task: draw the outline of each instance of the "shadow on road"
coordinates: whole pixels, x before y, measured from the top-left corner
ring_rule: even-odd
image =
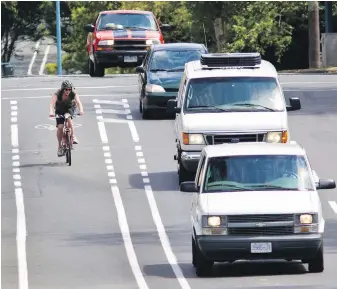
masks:
[[[177,172],[175,171],[166,171],[168,172],[148,173],[148,177],[145,177],[150,179],[150,183],[149,183],[154,191],[175,191],[179,190],[178,177]],[[140,173],[138,174],[133,174],[129,175],[129,183],[133,188],[142,189],[144,188],[143,178]]]
[[[25,168],[42,167],[57,167],[68,166],[68,165],[65,161],[65,159],[58,162],[41,163],[35,164],[28,164],[20,165],[20,168]]]

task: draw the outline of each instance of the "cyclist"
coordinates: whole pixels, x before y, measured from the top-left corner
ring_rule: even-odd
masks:
[[[72,117],[75,112],[76,106],[78,107],[80,115],[84,114],[83,110],[83,106],[80,100],[79,96],[75,91],[74,87],[69,80],[64,80],[61,85],[61,88],[56,91],[53,95],[50,105],[50,117],[54,117],[57,113],[59,115],[63,115],[66,113],[70,113]],[[57,118],[56,121],[57,132],[58,146],[58,155],[59,157],[63,156],[63,151],[61,146],[61,142],[63,137],[63,132],[64,118]],[[78,141],[75,135],[74,130],[71,119],[69,119],[69,126],[72,132],[73,142],[74,144],[78,144]]]

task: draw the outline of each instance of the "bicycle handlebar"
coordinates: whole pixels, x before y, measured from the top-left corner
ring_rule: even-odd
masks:
[[[57,119],[57,118],[61,118],[65,119],[66,118],[65,115],[67,114],[63,115],[56,114],[54,117],[51,117]],[[75,113],[77,114],[73,114],[72,117],[76,117],[82,115],[79,113]],[[71,116],[70,113],[69,116]]]

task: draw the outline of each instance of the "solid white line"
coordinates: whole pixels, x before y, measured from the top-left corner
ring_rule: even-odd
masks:
[[[121,110],[109,109],[100,109],[95,111],[97,112],[95,113],[103,114],[101,113],[114,114],[128,114],[125,110]]]
[[[337,203],[334,201],[329,201],[329,203],[334,212],[337,214]]]
[[[132,137],[134,142],[139,142],[139,138],[138,133],[136,129],[136,127],[134,121],[128,121],[129,128],[131,132]]]
[[[104,123],[102,122],[98,122],[98,127],[99,131],[102,141],[102,143],[107,144],[108,142],[107,134]]]
[[[6,92],[13,91],[32,91],[49,90],[55,90],[55,87],[41,88],[37,87],[35,88],[24,88],[16,89],[18,88],[12,89],[3,89],[0,91],[8,91]],[[99,89],[116,88],[123,88],[137,86],[139,85],[129,85],[127,86],[97,86],[81,87],[77,87],[76,85],[76,89]]]
[[[16,124],[12,124],[11,127],[11,140],[12,146],[13,148],[17,148],[19,144],[18,137],[18,125]]]
[[[38,49],[40,44],[41,40],[38,40],[36,43],[34,50],[35,48],[35,50],[33,54],[33,56],[30,63],[27,73],[28,75],[32,75],[32,68],[36,58]]]
[[[40,68],[39,75],[43,75],[43,74],[47,60],[50,48],[50,45],[48,44],[45,50],[45,52]]]
[[[97,116],[97,119],[101,121],[99,122],[108,123],[129,123],[130,126],[130,120],[118,119],[114,119],[104,118],[103,120],[103,117]]]
[[[107,104],[120,105],[124,106],[124,103],[120,101],[103,100],[94,99],[92,100],[94,103],[103,104]]]
[[[117,96],[119,97],[122,95],[120,94],[106,94],[102,95],[92,94],[80,94],[80,97],[89,97],[96,96],[94,97],[101,96],[106,96],[113,97]],[[25,96],[23,97],[19,96],[20,100],[23,99],[38,99],[51,98],[51,95],[47,95],[49,96]],[[14,97],[6,97],[0,99],[5,100],[17,99],[18,97],[16,96]],[[136,95],[137,94],[126,94],[130,96]]]
[[[16,188],[15,191],[16,202],[17,212],[17,253],[18,261],[19,283],[19,289],[28,289],[28,275],[26,255],[26,238],[27,232],[26,230],[25,213],[23,195],[22,188]]]

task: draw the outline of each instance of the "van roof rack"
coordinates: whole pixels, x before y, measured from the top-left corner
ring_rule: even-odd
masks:
[[[240,68],[249,68],[253,69],[258,68],[262,61],[261,56],[259,52],[253,53],[224,53],[202,54],[200,57],[200,62],[203,69],[218,69],[222,68],[226,69],[235,68],[235,69]]]

